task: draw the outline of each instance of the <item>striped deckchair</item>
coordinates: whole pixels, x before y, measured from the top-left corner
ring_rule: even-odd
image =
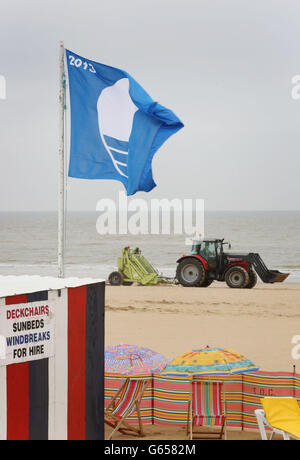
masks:
[[[198,378],[192,378],[190,385],[190,389],[188,410],[187,433],[190,439],[194,439],[197,437],[201,439],[219,439],[226,438],[226,407],[225,396],[223,388],[223,381],[209,380],[205,380]],[[208,427],[211,429],[206,431],[200,430],[196,431],[194,427]],[[215,429],[215,427],[220,427],[219,429]]]
[[[140,401],[146,389],[149,385],[151,381],[150,380],[134,378],[127,378],[124,382],[121,387],[111,399],[104,412],[104,420],[106,424],[113,428],[113,431],[109,435],[108,440],[112,439],[112,436],[118,431],[123,433],[127,432],[138,435],[144,436],[143,427],[140,412]],[[136,410],[138,418],[138,428],[134,427],[133,425],[126,422],[126,420],[134,411]]]

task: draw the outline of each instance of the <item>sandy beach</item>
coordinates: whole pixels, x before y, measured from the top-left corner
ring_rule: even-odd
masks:
[[[293,346],[291,342],[293,336],[300,335],[300,284],[292,283],[269,285],[260,283],[252,290],[240,290],[230,289],[222,284],[215,283],[208,288],[185,288],[181,286],[164,286],[144,287],[140,286],[120,287],[106,286],[106,345],[116,344],[121,342],[149,347],[171,358],[185,351],[207,345],[229,347],[244,354],[258,364],[263,371],[292,371],[294,364],[298,373],[300,372],[300,360],[293,360],[291,354]],[[186,439],[184,427],[153,426],[146,425],[146,439]],[[259,439],[259,432],[229,430],[227,439]],[[131,439],[129,437],[117,434],[115,439]]]
[[[208,288],[186,288],[176,285],[168,285],[149,287],[136,286],[124,287],[106,287],[106,345],[126,343],[149,347],[172,359],[182,352],[207,345],[231,348],[247,356],[265,371],[292,371],[293,365],[296,365],[296,370],[300,373],[300,360],[293,361],[291,354],[293,346],[291,342],[293,336],[300,335],[300,283],[290,283],[271,285],[260,283],[253,289],[236,290],[215,282]]]

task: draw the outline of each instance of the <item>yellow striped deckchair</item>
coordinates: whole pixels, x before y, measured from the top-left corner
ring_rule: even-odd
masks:
[[[201,439],[219,439],[226,438],[226,411],[225,396],[223,388],[223,381],[211,380],[205,380],[195,377],[191,380],[190,389],[188,410],[187,433],[190,439],[197,437]],[[196,431],[195,427],[205,427],[210,427],[210,431]],[[214,427],[220,427],[217,431]]]
[[[108,440],[112,439],[112,436],[118,431],[123,432],[129,432],[136,435],[144,436],[143,427],[140,412],[140,401],[146,389],[150,384],[150,380],[135,378],[127,378],[124,382],[121,387],[113,397],[107,406],[104,412],[104,420],[106,424],[113,428],[113,431],[109,435]],[[125,421],[134,411],[135,409],[138,417],[138,429]]]

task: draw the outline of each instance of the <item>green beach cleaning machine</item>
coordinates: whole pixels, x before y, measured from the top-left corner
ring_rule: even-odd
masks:
[[[129,286],[134,283],[138,283],[142,285],[155,285],[159,283],[171,283],[172,279],[161,276],[148,260],[143,256],[139,248],[132,249],[129,247],[124,247],[122,251],[121,257],[118,258],[118,271],[113,272],[110,274],[108,279],[110,284],[114,286],[124,285]]]
[[[134,283],[138,283],[142,285],[155,285],[159,283],[176,283],[186,287],[207,287],[211,285],[213,281],[225,282],[231,288],[253,288],[257,282],[257,274],[264,283],[274,283],[283,282],[289,275],[289,273],[282,273],[277,270],[269,270],[258,253],[237,254],[224,251],[224,245],[229,244],[224,242],[224,239],[205,239],[200,241],[195,241],[189,254],[183,255],[177,262],[176,278],[167,278],[158,273],[152,265],[142,254],[139,248],[132,249],[125,247],[122,251],[121,257],[118,260],[118,271],[112,272],[109,276],[109,283],[114,286],[125,285],[129,286]]]

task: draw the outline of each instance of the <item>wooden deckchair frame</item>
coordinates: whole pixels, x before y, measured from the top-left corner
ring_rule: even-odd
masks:
[[[104,414],[105,417],[104,420],[106,424],[113,428],[113,430],[108,437],[108,440],[111,440],[113,435],[118,431],[122,432],[124,435],[127,432],[144,437],[145,435],[144,433],[140,410],[140,402],[146,389],[147,389],[151,382],[151,380],[135,378],[127,378],[125,380],[120,388],[112,398],[109,403],[105,409]],[[134,399],[128,407],[122,418],[118,417],[111,413],[110,409],[113,410],[116,402],[118,398],[124,387],[129,380],[141,380],[146,381],[145,385],[142,390],[138,392]],[[138,429],[125,421],[128,416],[131,412],[135,405],[138,418]]]
[[[220,440],[224,438],[226,440],[226,395],[224,389],[224,381],[211,379],[212,380],[205,380],[201,378],[195,378],[195,377],[190,380],[190,386],[188,407],[187,428],[187,434],[190,440],[195,439],[215,439]],[[222,385],[221,396],[222,407],[223,423],[219,431],[215,429],[208,431],[198,431],[194,430],[194,421],[196,417],[193,412],[193,383],[211,383],[218,383]]]

